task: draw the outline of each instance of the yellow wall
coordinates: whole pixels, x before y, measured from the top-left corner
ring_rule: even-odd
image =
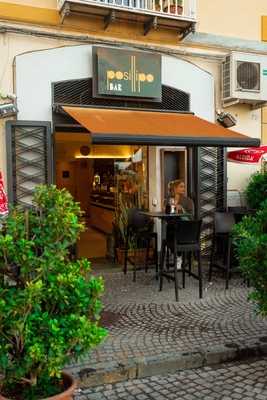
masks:
[[[267,107],[265,107],[262,111],[262,143],[263,145],[267,145]]]
[[[148,35],[144,36],[144,28],[143,24],[120,22],[112,23],[105,31],[103,17],[95,17],[97,16],[88,17],[74,16],[66,17],[63,24],[61,24],[61,17],[53,1],[47,2],[47,7],[43,9],[45,1],[31,1],[10,1],[0,1],[0,19],[8,21],[17,22],[40,27],[52,27],[61,31],[80,32],[100,37],[115,38],[122,40],[136,41],[146,43],[158,43],[176,45],[178,41],[178,36],[176,30],[165,29],[155,30],[151,30]]]
[[[198,20],[198,25],[197,30],[201,32],[210,33],[220,35],[231,36],[246,39],[257,40],[261,40],[261,16],[267,15],[267,0],[257,0],[253,2],[246,0],[198,0],[198,12],[197,16]]]
[[[263,145],[267,145],[267,107],[264,107],[262,111],[262,143]],[[263,16],[262,19],[262,40],[267,42],[267,15]],[[265,13],[267,14],[267,12]]]
[[[238,37],[238,38],[260,40],[262,34],[261,19],[264,15],[267,21],[267,0],[258,0],[252,3],[247,0],[197,0],[198,9],[197,10],[197,31],[214,34]],[[56,25],[60,24],[59,16],[57,10],[57,0],[5,0],[0,2],[0,18],[5,18],[9,20],[16,20],[39,24]],[[96,24],[96,17],[93,25],[91,20],[88,25],[88,18],[84,19],[71,17],[67,19],[64,25],[65,28],[89,31],[91,30],[100,29],[104,35],[106,34],[103,30],[103,22]],[[264,36],[267,37],[267,23],[266,21],[263,30]],[[125,27],[119,26],[120,34],[124,29]],[[143,41],[148,39],[142,35]],[[164,41],[165,32],[162,39]],[[157,35],[156,31],[153,36]]]
[[[15,4],[22,5],[26,5],[35,7],[39,7],[55,9],[57,8],[57,1],[55,0],[4,0],[5,3]]]

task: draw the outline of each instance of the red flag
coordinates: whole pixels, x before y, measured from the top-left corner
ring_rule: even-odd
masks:
[[[0,173],[0,216],[5,216],[8,212],[8,203],[7,196],[4,189],[4,185],[1,171]]]
[[[228,161],[236,162],[240,163],[255,164],[259,162],[266,153],[267,155],[267,146],[263,146],[259,147],[251,148],[241,150],[231,151],[227,153],[227,157]]]

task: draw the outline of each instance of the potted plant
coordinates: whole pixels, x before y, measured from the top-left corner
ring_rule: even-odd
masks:
[[[124,197],[121,192],[118,197],[118,202],[115,213],[114,228],[114,232],[116,247],[116,255],[118,263],[123,265],[125,257],[125,248],[126,238],[128,226],[128,213],[130,208],[135,208],[134,204],[128,201],[124,201]],[[134,232],[130,231],[129,234],[129,239],[128,243],[129,247],[128,252],[128,256],[132,258],[135,257],[137,263],[141,263],[145,261],[146,251],[146,243],[139,240],[138,241]],[[153,249],[150,248],[149,257],[152,257],[153,253]],[[144,227],[144,231],[150,229],[152,230],[153,226],[149,227]]]
[[[90,263],[87,259],[71,260],[70,248],[76,241],[79,234],[84,228],[80,221],[81,213],[78,203],[74,202],[70,194],[65,190],[59,190],[54,186],[39,186],[35,193],[32,208],[25,211],[18,208],[12,209],[4,222],[0,234],[0,370],[2,376],[0,387],[1,398],[10,398],[16,400],[32,400],[56,396],[68,399],[72,397],[75,387],[73,380],[68,374],[62,373],[64,366],[73,359],[77,360],[99,343],[107,332],[99,326],[99,317],[101,309],[100,296],[103,291],[103,283],[101,278],[92,277],[90,273]]]
[[[235,226],[233,231],[237,254],[241,271],[248,280],[253,288],[252,292],[249,295],[249,299],[256,303],[256,309],[258,313],[265,317],[267,316],[267,200],[265,200],[255,215],[244,217],[240,223]]]
[[[182,15],[183,13],[183,0],[165,0],[164,3],[163,9],[165,12],[169,12],[169,13]]]
[[[247,202],[250,208],[255,209],[259,209],[261,205],[261,204],[267,197],[267,172],[258,172],[254,174],[253,174],[250,179],[247,187],[245,191]]]
[[[155,11],[162,11],[162,8],[163,0],[155,0]]]

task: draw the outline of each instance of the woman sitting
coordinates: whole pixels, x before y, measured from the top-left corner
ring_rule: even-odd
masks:
[[[179,179],[177,180],[171,181],[168,186],[169,186],[170,197],[172,202],[174,203],[175,209],[177,213],[188,213],[192,215],[194,214],[194,204],[192,200],[189,197],[185,196],[185,184],[183,180]]]

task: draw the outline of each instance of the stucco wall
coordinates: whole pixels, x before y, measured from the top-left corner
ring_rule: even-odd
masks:
[[[197,30],[201,32],[211,33],[219,35],[231,36],[240,38],[256,40],[261,40],[261,16],[267,15],[267,4],[266,0],[257,0],[252,3],[246,0],[198,0],[198,10],[197,15],[198,21]]]
[[[56,9],[57,7],[57,1],[55,0],[5,0],[2,2],[15,4],[22,5],[37,7],[46,8]]]
[[[59,41],[45,38],[37,38],[32,37],[8,34],[2,34],[0,37],[0,52],[1,56],[0,69],[0,91],[3,93],[16,93],[13,77],[13,67],[14,57],[19,54],[29,51],[51,48],[59,45]],[[6,178],[5,132],[5,123],[6,119],[0,119],[0,170],[3,171],[4,179]],[[30,89],[26,86],[25,90],[26,92]],[[61,41],[62,45],[67,42]]]
[[[77,79],[86,78],[92,76],[92,46],[84,45],[80,46],[73,46],[26,54],[16,57],[16,82],[19,112],[19,119],[51,120],[51,86],[52,82],[71,79]],[[184,91],[190,94],[191,110],[201,117],[210,120],[214,120],[214,92],[213,79],[211,75],[202,69],[191,63],[178,58],[162,55],[162,83]]]
[[[79,46],[66,48],[56,49],[50,52],[44,51],[18,56],[16,61],[17,67],[21,68],[20,79],[17,79],[19,118],[26,119],[51,119],[51,88],[47,78],[50,73],[54,80],[71,79],[89,76],[91,70],[90,59],[88,52],[88,46]],[[180,59],[164,56],[163,83],[168,84],[174,84],[180,89],[191,92],[192,109],[198,115],[210,120],[214,120],[215,109],[220,109],[220,93],[221,89],[220,74],[220,61],[203,57],[197,58],[183,57],[191,63],[186,63]],[[27,51],[49,49],[67,44],[67,41],[8,34],[1,34],[0,39],[0,52],[3,56],[0,65],[0,88],[5,92],[16,92],[13,82],[13,61],[15,56]],[[260,137],[260,111],[251,111],[246,104],[227,109],[237,117],[238,123],[234,129],[254,137]],[[242,189],[246,184],[248,177],[255,169],[248,166],[242,166],[228,163],[229,177],[229,188]],[[6,174],[4,129],[1,129],[2,119],[0,126],[0,169]],[[210,87],[207,91],[203,80],[193,71],[199,71],[200,76],[209,76]],[[214,93],[210,97],[206,98],[207,93]],[[45,93],[45,97],[39,95],[40,92]],[[69,62],[78,59],[78,63]],[[200,68],[195,67],[192,63],[197,64]],[[187,82],[183,77],[188,76]],[[47,57],[49,52],[51,58]],[[215,93],[215,101],[213,96]],[[48,97],[50,102],[47,102]]]
[[[267,4],[266,0],[258,0],[253,3],[243,0],[197,0],[197,18],[198,22],[197,27],[197,31],[221,35],[238,37],[239,38],[261,40],[261,16],[267,16]],[[53,9],[57,8],[57,0],[5,0],[0,3],[6,3]]]

